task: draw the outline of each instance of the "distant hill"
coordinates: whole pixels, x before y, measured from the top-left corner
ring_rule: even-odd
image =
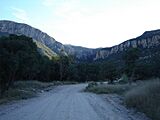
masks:
[[[52,55],[50,54],[56,55],[60,55],[61,51],[63,50],[66,55],[70,55],[74,57],[76,60],[83,61],[92,61],[110,59],[119,59],[121,55],[126,50],[129,48],[133,47],[134,48],[139,48],[142,52],[141,57],[145,58],[148,56],[150,56],[155,53],[155,52],[160,46],[160,30],[147,31],[145,32],[140,36],[136,38],[128,40],[118,45],[111,47],[106,48],[102,48],[92,49],[79,46],[68,45],[64,45],[61,43],[57,41],[52,37],[45,33],[35,28],[23,23],[19,23],[11,21],[1,20],[0,23],[0,35],[14,34],[19,35],[25,35],[25,36],[33,38],[36,42],[38,44],[39,48],[45,48],[42,50],[50,56]]]

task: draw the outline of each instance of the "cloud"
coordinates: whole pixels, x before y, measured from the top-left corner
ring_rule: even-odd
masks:
[[[11,9],[13,10],[12,15],[14,16],[21,21],[26,22],[30,21],[29,20],[29,18],[26,11],[22,9],[13,7]]]

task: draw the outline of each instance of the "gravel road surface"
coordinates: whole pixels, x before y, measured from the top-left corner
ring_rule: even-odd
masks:
[[[95,94],[82,92],[86,85],[87,84],[80,84],[76,85],[69,85],[59,86],[55,88],[55,89],[48,92],[43,93],[40,97],[38,97],[26,100],[19,101],[15,103],[5,105],[1,105],[0,108],[0,120],[148,120],[144,115],[136,113],[131,110],[126,109],[123,105],[119,104],[116,99],[118,99],[116,96],[112,95],[97,95]]]

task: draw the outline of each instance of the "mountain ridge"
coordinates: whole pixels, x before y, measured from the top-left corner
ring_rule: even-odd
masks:
[[[144,49],[148,48],[156,47],[160,45],[160,31],[159,29],[150,31],[146,31],[141,35],[135,38],[130,39],[123,42],[117,45],[111,47],[101,48],[88,48],[80,46],[69,45],[65,45],[57,41],[46,33],[38,29],[24,23],[19,23],[12,21],[5,20],[1,20],[0,23],[0,32],[12,34],[21,35],[25,35],[34,39],[43,44],[53,51],[55,53],[58,55],[60,54],[62,50],[64,51],[66,55],[74,56],[75,59],[81,61],[92,61],[102,59],[108,59],[109,56],[117,55],[122,52],[126,50],[131,47],[136,48],[140,48]]]

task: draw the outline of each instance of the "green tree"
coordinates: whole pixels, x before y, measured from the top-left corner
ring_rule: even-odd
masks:
[[[128,75],[131,83],[134,79],[135,75],[136,61],[138,60],[139,56],[139,50],[136,48],[131,48],[127,50],[123,56],[123,59],[125,63],[125,71],[127,75],[127,77]]]
[[[102,80],[106,80],[110,82],[111,83],[113,83],[114,79],[115,81],[117,77],[117,69],[115,63],[110,61],[107,61],[101,64],[101,66],[100,75],[99,75]]]
[[[66,78],[70,81],[79,81],[78,71],[77,66],[76,64],[70,64],[68,68],[68,72],[67,75],[68,73],[68,78]]]
[[[69,67],[71,63],[71,61],[70,57],[65,55],[61,55],[59,61],[59,67],[60,65],[59,69],[60,77],[59,79],[60,81],[67,80]]]
[[[40,79],[43,78],[38,76],[42,69],[41,68],[42,65],[47,65],[44,63],[49,63],[49,59],[42,56],[41,56],[37,50],[37,46],[36,45],[31,38],[30,38],[23,36],[10,35],[9,37],[1,37],[0,40],[0,82],[0,87],[1,95],[11,86],[12,86],[15,80],[33,80],[38,78],[38,80],[42,80]]]

